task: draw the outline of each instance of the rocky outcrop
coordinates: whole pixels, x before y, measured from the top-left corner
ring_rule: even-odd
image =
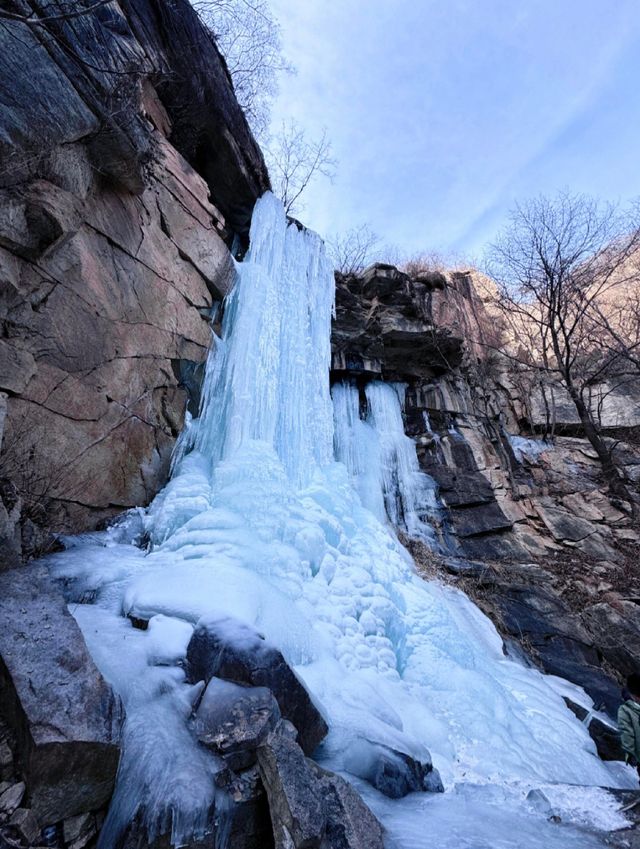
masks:
[[[560,389],[556,394],[556,436],[546,442],[535,431],[544,427],[534,387],[527,387],[507,357],[501,356],[499,330],[478,293],[483,282],[475,272],[431,272],[410,276],[391,266],[375,264],[358,277],[337,277],[332,366],[334,380],[352,379],[361,387],[369,380],[401,381],[406,385],[405,432],[414,439],[421,468],[435,480],[443,509],[440,534],[448,565],[435,567],[442,574],[450,573],[494,620],[507,641],[518,641],[533,661],[546,671],[583,685],[596,702],[615,715],[622,677],[640,665],[634,564],[640,536],[628,507],[605,495],[599,460],[562,405]],[[606,394],[603,425],[616,439],[616,451],[629,479],[637,480],[640,457],[636,436],[640,387],[628,386],[624,391]],[[407,540],[420,565],[419,544]],[[436,560],[430,552],[424,562]]]
[[[38,838],[42,829],[64,821],[68,830],[74,828],[72,820],[99,812],[108,804],[113,790],[120,752],[119,745],[123,712],[120,702],[98,671],[89,654],[78,626],[68,611],[61,593],[52,582],[43,567],[9,571],[0,575],[0,616],[3,624],[0,630],[0,720],[7,733],[0,747],[4,782],[12,774],[20,781],[4,789],[0,797],[0,811],[9,818],[9,826],[29,833],[29,843],[37,843],[30,833],[34,828]],[[73,843],[78,835],[66,842]]]
[[[149,122],[170,138],[173,146],[206,179],[217,206],[235,231],[246,228],[254,201],[269,185],[263,158],[236,99],[228,72],[213,38],[186,0],[166,3],[155,0],[121,0],[70,19],[59,18],[39,27],[10,22],[3,23],[0,74],[7,83],[0,154],[3,185],[19,186],[53,168],[61,147],[82,141],[93,169],[109,182],[133,192],[141,192],[145,184],[144,168],[154,157]],[[68,9],[63,2],[12,0],[13,13],[52,18]]]
[[[308,712],[312,703],[306,690],[282,657],[250,627],[237,619],[203,620],[196,626],[187,649],[187,666],[190,677],[201,681],[190,689],[195,700],[189,726],[200,746],[206,747],[213,756],[212,768],[218,793],[202,827],[188,842],[189,849],[217,849],[221,834],[225,834],[225,846],[236,849],[383,849],[382,827],[355,790],[345,780],[321,768],[305,755],[304,744],[309,745],[309,727],[324,736],[328,730],[319,716],[314,719]],[[149,820],[144,809],[137,811],[121,842],[128,849],[164,849],[171,844],[171,816],[163,817],[151,834],[147,833]],[[258,674],[264,681],[260,687],[239,679]],[[295,717],[296,724],[281,717],[281,710]],[[306,704],[305,713],[291,709],[292,705]]]
[[[328,729],[325,721],[311,699],[306,689],[286,662],[281,652],[256,631],[245,624],[231,618],[208,618],[199,620],[187,650],[187,667],[189,680],[193,682],[203,681],[209,682],[214,676],[255,688],[268,688],[274,695],[283,718],[290,721],[298,731],[300,745],[306,754],[311,755],[327,734]]]
[[[210,339],[208,319],[212,307],[232,286],[233,268],[227,244],[235,234],[244,236],[254,199],[268,187],[266,168],[235,97],[226,67],[209,32],[200,23],[187,0],[167,4],[159,0],[121,1],[80,16],[35,27],[6,21],[0,29],[0,79],[8,98],[3,105],[0,157],[0,544],[2,566],[13,565],[52,544],[49,531],[75,531],[92,527],[122,509],[147,503],[166,479],[169,456],[180,428],[194,372],[205,358]],[[54,15],[57,3],[11,3],[16,14]]]
[[[335,374],[361,375],[389,380],[410,378],[417,379],[442,373],[459,364],[462,358],[464,337],[450,325],[438,322],[436,316],[442,312],[444,281],[442,276],[413,280],[393,266],[378,263],[370,267],[360,276],[336,276],[336,314],[332,338],[332,369]]]

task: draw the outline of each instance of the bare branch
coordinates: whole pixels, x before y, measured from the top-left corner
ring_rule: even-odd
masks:
[[[320,176],[332,179],[335,173],[336,162],[331,153],[331,145],[324,130],[320,139],[316,141],[308,139],[303,130],[294,122],[283,122],[280,130],[267,151],[267,160],[272,180],[274,193],[282,200],[288,215],[299,214],[303,207],[300,203],[300,198],[313,180]]]
[[[553,199],[539,197],[516,206],[507,228],[490,248],[487,269],[498,285],[494,304],[502,318],[510,346],[535,371],[555,372],[574,403],[585,433],[599,457],[611,488],[627,501],[631,500],[629,490],[614,462],[611,449],[601,434],[600,412],[603,402],[601,386],[608,382],[619,386],[640,361],[640,309],[627,310],[623,319],[620,309],[612,306],[619,302],[628,284],[637,293],[638,273],[636,257],[640,256],[640,219],[636,209],[626,212],[611,204],[605,204],[584,196],[563,192]],[[598,411],[593,411],[593,391],[597,387],[599,394]]]
[[[282,54],[280,26],[271,11],[267,0],[191,0],[193,7],[213,36],[225,58],[237,98],[247,117],[254,133],[261,141],[266,142],[272,102],[278,91],[278,78],[281,73],[293,73],[294,69]]]
[[[343,234],[337,234],[328,240],[328,245],[335,269],[345,275],[354,275],[359,273],[374,260],[374,253],[380,247],[380,239],[366,223],[357,227],[352,228]]]

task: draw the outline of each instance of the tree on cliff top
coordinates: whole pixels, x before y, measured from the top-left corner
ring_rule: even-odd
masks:
[[[266,0],[191,0],[191,4],[214,37],[225,58],[233,83],[236,96],[249,121],[252,130],[259,141],[265,141],[269,125],[271,105],[277,93],[279,73],[294,71],[291,65],[285,58],[282,51],[280,26]]]
[[[346,276],[359,274],[372,262],[376,259],[380,249],[381,240],[379,236],[373,232],[367,223],[353,228],[343,233],[339,233],[327,240],[330,255],[333,261],[335,270]]]
[[[640,248],[640,222],[637,208],[625,211],[612,204],[604,204],[586,196],[561,193],[553,199],[541,197],[516,206],[508,226],[489,249],[488,269],[497,284],[496,304],[500,311],[516,357],[522,364],[559,379],[574,405],[585,434],[601,462],[605,477],[612,492],[627,501],[632,501],[628,486],[615,460],[615,444],[604,438],[592,397],[593,389],[605,383],[611,387],[637,378],[632,365],[630,344],[620,333],[614,346],[602,321],[606,303],[614,301],[632,281],[637,282],[637,272],[631,260]]]
[[[331,143],[324,132],[318,140],[309,139],[305,133],[294,121],[283,122],[280,130],[272,140],[266,151],[266,157],[274,192],[281,200],[288,215],[297,215],[302,210],[301,197],[313,180],[320,176],[332,179],[335,172],[336,162],[332,155]]]

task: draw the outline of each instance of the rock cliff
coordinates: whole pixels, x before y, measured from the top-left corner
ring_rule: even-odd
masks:
[[[440,559],[414,541],[407,541],[417,561],[431,575],[434,570],[463,587],[493,619],[511,647],[520,643],[529,659],[551,673],[583,685],[596,701],[613,712],[619,700],[619,681],[640,665],[640,581],[637,572],[639,534],[625,505],[605,495],[598,460],[572,414],[560,387],[555,387],[556,437],[544,440],[546,422],[542,400],[500,350],[501,340],[494,320],[479,294],[483,282],[475,272],[427,273],[412,278],[390,265],[375,264],[358,276],[337,276],[336,317],[333,338],[332,379],[350,379],[362,386],[373,378],[406,383],[405,430],[415,439],[421,468],[434,478],[445,512],[441,533],[449,555]],[[613,394],[604,386],[596,396],[605,400],[602,418],[605,432],[618,441],[618,452],[630,480],[640,479],[640,447],[636,438],[640,421],[640,386]]]
[[[121,509],[147,503],[165,480],[171,448],[182,424],[187,394],[197,390],[196,374],[208,351],[210,309],[227,291],[234,273],[229,248],[234,238],[244,239],[253,202],[269,185],[263,159],[237,102],[226,67],[212,39],[187,1],[123,0],[78,17],[37,26],[4,22],[0,29],[0,86],[4,92],[0,154],[0,497],[0,527],[4,567],[49,546],[49,532],[87,530]],[[9,3],[15,14],[54,15],[59,3]]]

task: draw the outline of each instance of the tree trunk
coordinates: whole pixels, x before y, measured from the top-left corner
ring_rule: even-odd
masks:
[[[607,482],[611,493],[621,499],[630,503],[635,514],[635,504],[623,476],[614,461],[611,453],[594,422],[590,411],[579,391],[571,385],[569,391],[584,429],[584,433],[600,460],[605,478]]]

